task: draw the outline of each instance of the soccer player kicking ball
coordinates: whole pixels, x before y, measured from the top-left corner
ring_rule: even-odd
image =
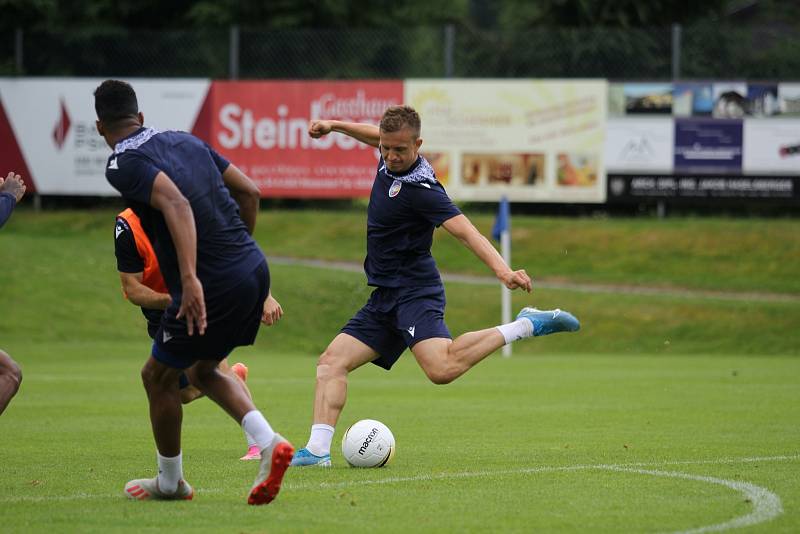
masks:
[[[380,149],[380,157],[368,207],[367,224],[367,255],[364,263],[368,284],[375,287],[368,301],[342,329],[318,359],[312,431],[306,447],[298,451],[291,464],[295,466],[330,466],[330,448],[336,422],[345,404],[348,373],[369,362],[389,370],[407,346],[429,379],[436,384],[450,383],[504,344],[529,337],[579,329],[579,322],[570,314],[562,310],[543,311],[524,307],[514,322],[462,335],[453,340],[444,321],[445,296],[443,284],[430,250],[434,228],[441,225],[489,267],[506,287],[531,292],[531,279],[524,270],[511,270],[499,254],[450,200],[427,160],[419,154],[421,122],[417,112],[409,106],[392,106],[384,113],[379,126],[323,120],[310,122],[309,136],[317,138],[336,131]]]
[[[271,427],[234,376],[221,372],[217,365],[238,346],[251,345],[255,339],[271,283],[265,257],[250,235],[255,225],[259,196],[257,188],[244,174],[192,134],[145,128],[134,89],[124,81],[106,80],[94,91],[98,132],[113,150],[106,167],[106,178],[135,211],[151,239],[171,300],[160,321],[150,356],[141,373],[149,403],[151,422],[157,450],[158,474],[155,478],[130,480],[124,490],[130,499],[192,499],[194,491],[183,477],[180,433],[182,416],[178,377],[189,367],[195,386],[229,413],[258,444],[262,458],[247,503],[264,505],[275,499],[295,449]],[[225,185],[233,181],[241,183],[250,201],[236,203]]]
[[[117,215],[115,223],[115,254],[124,297],[133,304],[140,306],[147,323],[147,332],[151,339],[155,339],[164,310],[171,304],[171,299],[160,271],[152,243],[144,230],[138,217],[132,209],[128,208]],[[223,373],[234,373],[251,399],[252,395],[246,384],[248,369],[246,365],[240,362],[228,367],[227,359],[223,359],[218,366]],[[187,404],[203,396],[202,392],[192,385],[189,378],[184,372],[179,379],[181,402]],[[275,323],[282,315],[282,307],[271,295],[265,302],[261,321],[269,326]],[[245,432],[248,448],[241,460],[257,460],[261,458],[259,449],[253,438]],[[234,194],[244,192],[231,189]]]

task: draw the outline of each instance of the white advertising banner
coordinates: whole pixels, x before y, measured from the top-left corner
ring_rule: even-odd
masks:
[[[767,174],[800,175],[800,119],[749,119],[744,122],[743,141],[743,172],[753,174]]]
[[[504,196],[515,202],[604,202],[606,197],[604,145],[608,83],[604,80],[410,80],[405,82],[406,102],[419,111],[422,121],[423,153],[433,164],[438,176],[454,199],[494,201]]]
[[[33,179],[37,193],[48,195],[89,195],[110,196],[118,194],[105,180],[105,166],[111,150],[96,130],[93,92],[103,79],[54,78],[48,79],[0,78],[0,101],[25,163]],[[210,81],[203,79],[135,80],[129,80],[136,91],[140,110],[145,114],[145,124],[160,129],[191,130],[208,91]]]
[[[671,173],[673,166],[674,132],[674,125],[672,117],[638,117],[610,118],[607,123],[606,130],[605,157],[606,168],[609,173],[626,173],[630,172],[653,173]]]

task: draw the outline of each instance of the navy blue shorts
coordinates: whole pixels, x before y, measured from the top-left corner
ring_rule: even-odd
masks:
[[[266,262],[262,262],[248,277],[243,278],[237,286],[211,299],[206,298],[207,327],[204,335],[200,336],[196,330],[193,336],[188,335],[186,322],[175,318],[179,308],[172,304],[164,313],[152,347],[152,354],[155,359],[168,366],[180,369],[188,368],[198,360],[213,360],[220,361],[228,356],[236,346],[253,345],[258,331],[263,310],[263,305],[269,293],[270,277]]]
[[[440,285],[405,288],[388,288],[378,287],[372,293],[368,301],[341,330],[366,344],[380,355],[372,363],[389,370],[406,348],[410,348],[420,341],[433,338],[452,338],[444,320],[444,312],[446,303],[444,287]]]

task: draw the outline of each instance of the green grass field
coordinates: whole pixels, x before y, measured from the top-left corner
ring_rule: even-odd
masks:
[[[797,532],[800,528],[800,303],[544,290],[514,297],[515,307],[528,302],[569,309],[582,319],[582,332],[519,342],[511,359],[493,356],[450,386],[433,386],[407,354],[390,374],[368,365],[351,376],[348,403],[336,434],[333,469],[289,470],[279,499],[267,507],[249,508],[244,500],[257,466],[238,461],[245,447],[240,429],[207,399],[186,406],[184,416],[185,475],[197,490],[194,502],[141,503],[125,501],[121,491],[126,480],[155,474],[155,456],[139,371],[149,349],[140,312],[120,298],[113,256],[113,211],[35,213],[22,210],[0,232],[0,346],[18,360],[25,373],[23,388],[0,419],[0,532],[206,531],[211,532],[348,532],[353,530],[482,532],[583,531],[629,532],[743,528],[749,532]],[[669,221],[515,218],[515,256],[536,276],[591,283],[615,283],[798,295],[796,268],[800,247],[800,222],[684,219]],[[276,428],[300,447],[307,439],[316,355],[369,294],[362,275],[314,268],[274,265],[273,290],[287,312],[279,326],[263,330],[255,346],[238,350],[233,358],[248,363],[254,398]],[[263,212],[257,237],[268,254],[358,261],[364,235],[357,213]],[[397,438],[398,453],[387,469],[361,470],[346,467],[336,447],[346,425],[364,417],[387,422]],[[454,334],[496,323],[499,316],[498,288],[448,283],[448,323]],[[436,253],[444,270],[486,275],[445,236],[437,238]],[[545,247],[543,228],[560,229],[560,238],[578,243],[568,254],[557,254],[556,237]],[[662,243],[663,255],[640,250],[647,242]],[[485,231],[491,218],[475,218]]]

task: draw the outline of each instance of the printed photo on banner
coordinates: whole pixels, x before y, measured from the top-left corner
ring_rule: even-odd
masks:
[[[781,117],[800,117],[800,83],[783,83],[778,85],[778,105]]]
[[[449,153],[445,152],[423,152],[422,154],[433,167],[437,180],[442,184],[446,186],[450,180],[451,166]]]
[[[598,179],[597,158],[591,154],[563,153],[557,153],[557,185],[565,187],[594,187],[597,183]]]
[[[768,117],[776,115],[780,112],[778,97],[778,84],[747,84],[746,114],[749,116],[758,117]]]
[[[738,119],[744,117],[747,108],[746,103],[747,87],[746,83],[740,82],[713,83],[713,93],[714,105],[712,115],[714,118],[727,119]]]
[[[607,105],[609,117],[615,117],[624,116],[626,112],[625,87],[624,84],[618,83],[610,83],[608,91],[608,101]]]
[[[541,185],[544,179],[545,155],[540,153],[501,153],[497,154],[462,154],[462,184],[466,186],[487,186],[510,185],[533,186]]]
[[[690,83],[676,83],[673,90],[673,115],[679,117],[702,116],[711,116],[714,105],[712,86],[710,83]]]
[[[625,110],[627,114],[672,114],[672,84],[668,83],[630,83],[624,85]]]

